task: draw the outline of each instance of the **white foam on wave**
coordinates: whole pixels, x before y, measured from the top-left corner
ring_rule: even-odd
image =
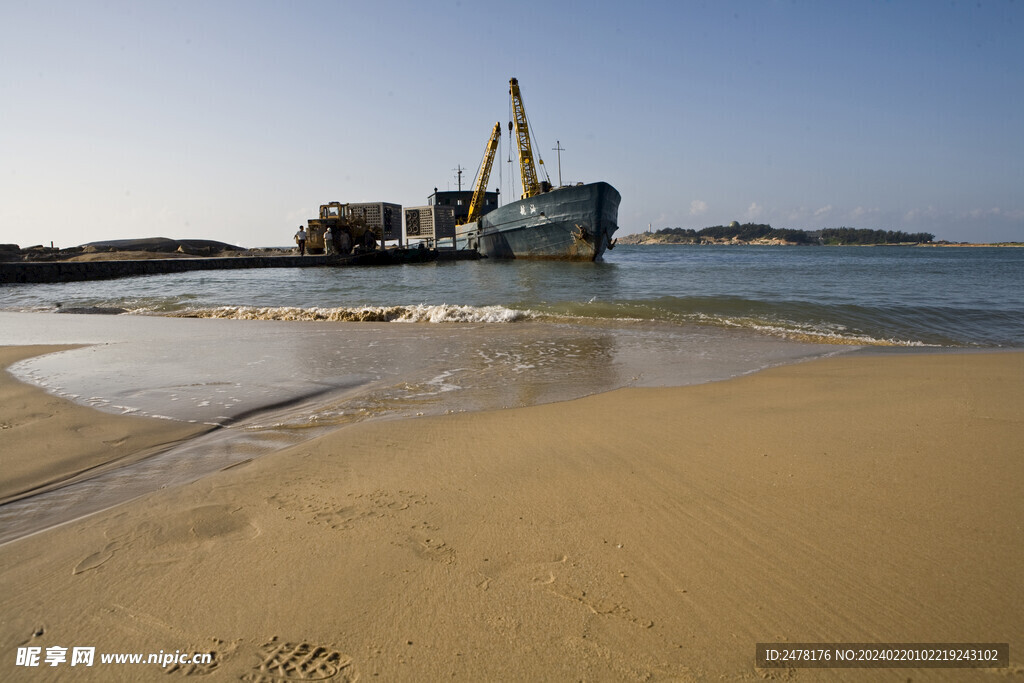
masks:
[[[872,337],[866,334],[849,331],[846,327],[841,325],[827,326],[817,326],[805,323],[787,322],[770,322],[752,318],[730,317],[702,314],[697,314],[693,317],[698,322],[726,327],[749,329],[764,334],[801,342],[856,346],[883,346],[922,347],[937,346],[919,341]]]
[[[330,308],[227,306],[182,310],[171,315],[179,317],[261,320],[358,322],[457,323],[508,323],[535,318],[534,313],[527,311],[520,311],[496,305],[491,306],[437,305],[418,304],[410,306],[375,306]]]
[[[448,381],[464,369],[461,368],[443,372],[434,378],[426,382],[426,385],[432,387],[435,391],[431,393],[444,393],[459,390],[462,388],[459,384]]]
[[[398,322],[429,322],[434,323],[449,322],[472,323],[508,323],[528,319],[533,317],[531,313],[511,309],[497,305],[479,307],[463,305],[419,305],[406,307],[406,314],[395,321]]]

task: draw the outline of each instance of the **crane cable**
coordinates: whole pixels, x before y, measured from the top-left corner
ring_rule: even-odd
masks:
[[[528,112],[527,114],[524,107],[524,114],[525,112],[528,127],[531,132],[531,136],[537,145],[537,165],[540,166],[544,173],[547,182],[550,187],[551,181],[540,153],[541,148],[539,138],[533,125],[529,118]]]
[[[512,144],[512,136],[511,123],[514,115],[513,110],[513,101],[510,91],[508,99],[508,120],[510,125],[509,134],[509,138],[510,140],[508,152],[509,176],[509,187],[505,189],[509,192],[508,196],[515,196],[514,185],[515,187],[515,170],[512,165],[513,161],[511,155],[513,145]]]

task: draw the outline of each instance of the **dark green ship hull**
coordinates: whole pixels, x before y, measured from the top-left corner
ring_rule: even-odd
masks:
[[[558,188],[548,192],[502,206],[485,215],[465,233],[469,246],[475,246],[484,257],[496,258],[589,261],[600,260],[605,250],[613,246],[613,235],[617,228],[617,215],[620,198],[619,192],[608,183],[599,182]]]

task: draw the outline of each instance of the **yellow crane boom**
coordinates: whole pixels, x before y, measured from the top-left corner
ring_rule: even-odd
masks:
[[[511,78],[510,83],[510,91],[514,116],[514,133],[518,143],[518,151],[523,191],[522,198],[532,197],[541,193],[541,188],[532,151],[526,114],[517,78]]]
[[[501,133],[501,122],[496,122],[485,150],[478,176],[477,176],[466,222],[474,222],[480,217],[485,198],[487,185],[496,153]]]

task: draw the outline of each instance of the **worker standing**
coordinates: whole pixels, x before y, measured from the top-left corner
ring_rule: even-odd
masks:
[[[332,230],[330,226],[328,226],[324,234],[325,252],[324,250],[325,255],[330,255],[333,250],[333,234]]]
[[[305,252],[305,247],[306,243],[307,235],[302,225],[300,225],[298,231],[295,235],[294,238],[299,250],[300,256],[304,256]]]

